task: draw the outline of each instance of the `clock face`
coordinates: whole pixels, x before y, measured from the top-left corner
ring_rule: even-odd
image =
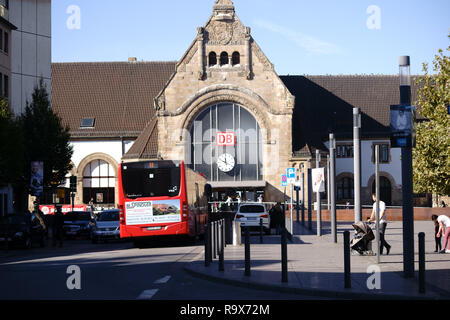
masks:
[[[231,154],[225,153],[221,155],[220,155],[217,161],[218,168],[223,172],[229,172],[233,169],[235,165],[235,161],[234,157]]]

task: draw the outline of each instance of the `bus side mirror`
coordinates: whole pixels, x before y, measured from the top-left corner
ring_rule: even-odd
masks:
[[[212,186],[209,184],[205,184],[204,189],[204,194],[207,198],[211,198],[212,194]]]

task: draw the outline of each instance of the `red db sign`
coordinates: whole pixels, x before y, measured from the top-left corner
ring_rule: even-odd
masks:
[[[219,132],[217,133],[216,134],[216,145],[219,146],[235,146],[235,141],[236,143],[235,133],[233,132]]]

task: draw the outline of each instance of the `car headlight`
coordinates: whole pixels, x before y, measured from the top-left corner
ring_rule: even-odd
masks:
[[[23,232],[16,232],[14,235],[14,237],[22,237],[23,236]]]

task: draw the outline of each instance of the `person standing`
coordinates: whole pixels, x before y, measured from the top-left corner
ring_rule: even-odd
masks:
[[[448,216],[444,215],[436,216],[438,215],[432,215],[432,219],[433,221],[438,223],[439,225],[439,229],[437,235],[436,233],[436,237],[440,238],[443,234],[444,241],[444,244],[443,249],[438,253],[450,253],[450,219]]]
[[[442,249],[441,240],[441,236],[439,235],[438,237],[440,227],[438,222],[436,221],[434,221],[435,225],[435,240],[436,248],[434,252],[438,252]]]
[[[383,249],[386,248],[386,253],[388,256],[391,248],[391,246],[386,242],[385,237],[385,233],[387,225],[387,221],[385,217],[385,213],[386,207],[385,202],[384,202],[380,200],[379,203],[379,226],[380,248],[380,255],[383,254]],[[368,220],[368,222],[375,222],[376,220],[376,194],[372,194],[372,198],[374,202],[371,216]]]
[[[61,208],[61,206],[57,206],[54,218],[53,231],[53,246],[56,246],[56,242],[58,239],[59,243],[59,247],[62,247],[63,243],[63,231],[64,217]]]

